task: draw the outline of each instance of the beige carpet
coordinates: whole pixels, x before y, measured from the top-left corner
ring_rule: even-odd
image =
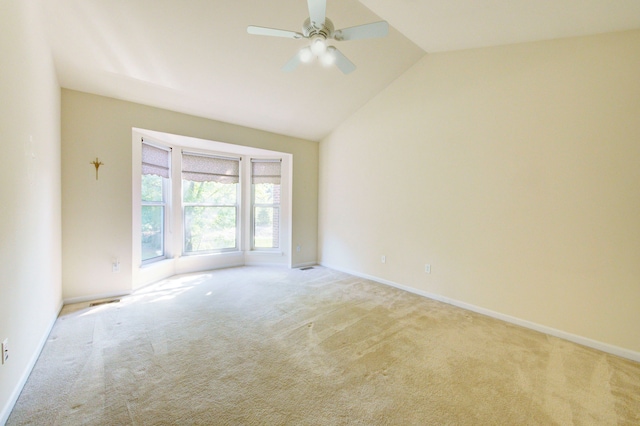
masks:
[[[379,284],[320,267],[308,271],[247,267],[171,278],[114,303],[96,307],[68,306],[64,309],[8,421],[8,425],[160,425],[165,424],[258,425],[528,425],[640,425],[640,368],[639,364]]]

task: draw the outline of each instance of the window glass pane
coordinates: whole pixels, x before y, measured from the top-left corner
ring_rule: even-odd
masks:
[[[183,202],[188,203],[217,204],[218,205],[236,205],[238,183],[222,183],[209,181],[197,182],[183,179]]]
[[[194,252],[236,248],[236,207],[198,206],[185,206],[184,210],[185,232],[185,252]]]
[[[269,183],[261,183],[259,184],[254,184],[254,204],[280,204],[280,185]]]
[[[254,209],[254,248],[277,248],[279,245],[279,207],[266,207],[256,206]]]
[[[163,234],[164,212],[164,206],[142,206],[142,260],[144,261],[156,257],[163,256],[164,252],[163,247]]]
[[[163,178],[159,176],[155,175],[142,175],[142,189],[141,193],[142,197],[142,201],[153,202],[163,202]]]

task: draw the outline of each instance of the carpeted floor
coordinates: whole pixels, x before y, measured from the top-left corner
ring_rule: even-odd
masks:
[[[640,425],[640,364],[392,288],[320,267],[305,271],[255,267],[245,267],[174,277],[110,304],[87,308],[87,304],[65,306],[8,421],[8,425],[169,425],[352,425]]]

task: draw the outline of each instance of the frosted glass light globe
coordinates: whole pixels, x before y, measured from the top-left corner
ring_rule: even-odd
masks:
[[[335,48],[331,46],[329,47],[328,47],[326,52],[321,56],[320,57],[320,61],[322,65],[327,67],[332,65],[336,62]]]
[[[305,47],[299,51],[299,57],[302,63],[308,63],[312,61],[314,56],[310,48],[309,47]]]
[[[317,56],[321,56],[325,53],[327,49],[326,42],[323,38],[315,38],[312,42],[310,47],[313,54]]]

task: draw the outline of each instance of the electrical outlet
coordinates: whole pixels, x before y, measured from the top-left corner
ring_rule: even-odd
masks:
[[[120,263],[118,258],[113,258],[112,261],[112,271],[113,273],[117,273],[120,272]]]
[[[425,264],[425,273],[426,273],[430,274],[431,272],[431,265],[429,264]]]
[[[300,252],[301,250],[301,245],[298,244],[296,247],[296,252]]]
[[[8,339],[6,339],[2,342],[1,347],[1,356],[2,364],[5,364],[7,361],[9,357],[8,352]]]
[[[381,263],[384,263],[382,264],[386,263],[386,257],[387,256],[383,255],[381,257]]]

